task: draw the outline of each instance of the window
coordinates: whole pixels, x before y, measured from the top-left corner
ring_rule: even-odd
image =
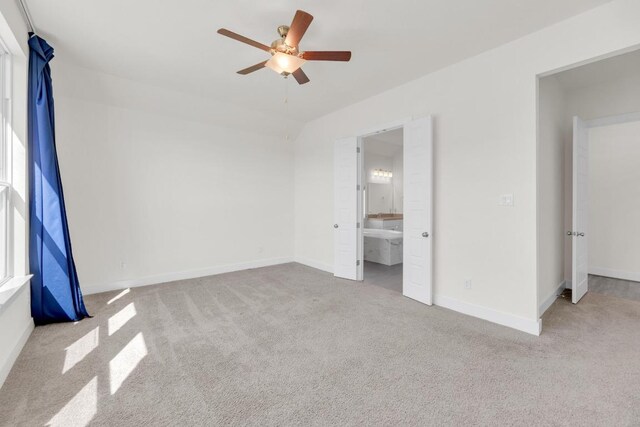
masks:
[[[6,50],[0,43],[0,285],[11,277],[10,260],[11,236],[9,225],[9,215],[12,190],[11,183],[10,152],[11,130],[10,114],[11,112],[10,97],[11,90],[10,71],[10,57]]]

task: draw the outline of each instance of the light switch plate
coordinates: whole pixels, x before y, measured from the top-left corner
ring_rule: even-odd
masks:
[[[512,194],[504,194],[500,196],[499,202],[499,206],[504,206],[513,207],[514,205],[514,195]]]

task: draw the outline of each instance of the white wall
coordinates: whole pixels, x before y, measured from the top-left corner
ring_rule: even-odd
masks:
[[[312,265],[330,267],[333,261],[333,182],[325,176],[332,176],[333,141],[339,137],[357,134],[364,130],[382,126],[399,119],[433,114],[435,118],[434,289],[437,303],[451,306],[535,333],[538,321],[537,272],[536,129],[536,75],[640,44],[640,2],[620,0],[590,11],[500,47],[441,70],[308,123],[296,139],[295,200],[295,252],[298,260]],[[498,207],[498,196],[504,193],[515,193],[515,208]],[[463,288],[465,278],[473,278],[473,289]]]
[[[393,158],[393,165],[392,169],[393,173],[393,179],[394,203],[394,213],[403,213],[404,188],[403,190],[404,181],[403,154],[402,148]]]
[[[634,78],[616,79],[585,87],[571,88],[566,91],[567,114],[571,117],[578,115],[584,120],[588,120],[640,111],[640,73]]]
[[[12,273],[16,280],[7,283],[0,290],[0,386],[2,385],[12,366],[33,328],[33,322],[31,318],[29,283],[21,278],[28,274],[27,242],[26,226],[27,222],[26,152],[27,76],[27,29],[16,3],[12,0],[0,0],[0,37],[7,46],[12,56],[12,103],[11,144],[12,182],[13,186],[11,219],[13,234],[13,251]]]
[[[567,239],[564,228],[564,195],[565,140],[570,136],[566,111],[566,97],[563,87],[554,75],[540,80],[539,85],[538,165],[538,295],[540,316],[552,304],[559,291],[564,287],[564,246]]]
[[[31,317],[30,294],[29,285],[27,281],[5,304],[2,294],[5,292],[0,292],[0,387],[1,387],[9,373],[14,363],[32,331],[34,327],[33,321]]]
[[[640,122],[627,123],[589,129],[589,269],[591,273],[640,281],[640,169],[637,164],[640,157]]]
[[[63,63],[57,58],[52,64],[56,99],[57,145],[74,254],[82,289],[86,293],[188,277],[202,276],[230,270],[290,261],[293,256],[293,144],[282,137],[226,128],[194,114],[194,120],[188,120],[161,106],[152,109],[132,99],[112,98],[114,93],[126,98],[126,88],[131,87],[138,93],[155,92],[157,97],[178,104],[191,102],[177,94],[92,72]],[[91,98],[82,95],[82,87],[92,92]],[[101,83],[90,88],[95,80]]]

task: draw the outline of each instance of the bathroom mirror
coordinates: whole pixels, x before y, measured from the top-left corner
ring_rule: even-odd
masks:
[[[385,183],[368,183],[369,197],[367,211],[368,214],[391,213],[394,206],[393,187],[393,185]]]

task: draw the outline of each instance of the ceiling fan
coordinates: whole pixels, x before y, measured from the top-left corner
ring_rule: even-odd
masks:
[[[299,84],[305,84],[310,80],[300,67],[307,61],[349,61],[351,57],[351,51],[300,51],[299,43],[313,19],[313,15],[298,9],[290,26],[282,25],[277,28],[280,38],[272,42],[270,46],[265,45],[233,32],[223,28],[219,29],[217,33],[268,52],[273,56],[269,59],[239,71],[238,74],[245,75],[263,68],[267,67],[286,77],[291,73]]]

